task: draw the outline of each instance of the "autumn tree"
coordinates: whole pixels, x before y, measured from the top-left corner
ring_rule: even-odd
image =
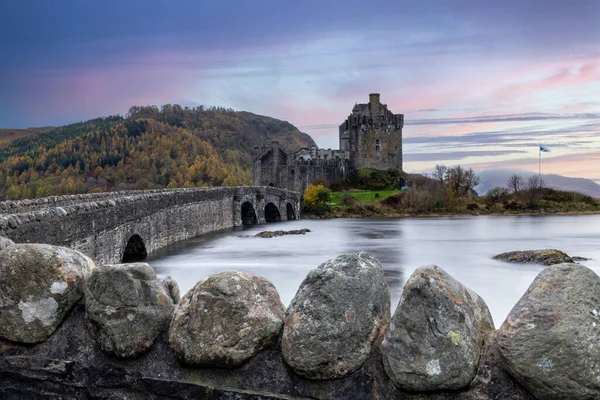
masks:
[[[322,184],[309,184],[305,190],[304,195],[304,210],[310,213],[323,214],[329,210],[329,204],[331,201],[331,191]]]

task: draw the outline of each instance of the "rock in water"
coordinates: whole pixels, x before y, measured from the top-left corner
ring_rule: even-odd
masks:
[[[88,331],[104,351],[121,358],[136,357],[148,351],[161,331],[167,328],[174,306],[170,293],[166,291],[162,281],[157,280],[153,267],[145,263],[106,265],[94,271],[86,284],[86,319]]]
[[[600,277],[591,270],[578,264],[563,264],[549,267],[539,274],[523,296],[511,311],[499,331],[497,345],[504,364],[510,374],[539,399],[600,399]]]
[[[283,357],[296,373],[312,379],[333,379],[342,377],[360,368],[370,352],[373,341],[382,325],[388,321],[390,316],[390,296],[382,268],[379,262],[371,255],[362,252],[355,255],[344,255],[326,262],[309,272],[287,310],[282,341]]]
[[[545,265],[551,265],[565,263],[574,263],[573,259],[565,253],[556,249],[544,249],[542,250],[535,250],[515,251],[502,253],[493,257],[495,259],[515,263],[535,263]]]
[[[483,344],[485,333],[494,330],[492,318],[487,305],[477,294],[464,286],[439,267],[435,266],[420,267],[411,275],[404,288],[401,300],[385,334],[382,346],[382,353],[385,370],[394,384],[400,388],[411,391],[430,391],[462,388],[468,386],[475,376]]]
[[[272,283],[265,279],[251,274],[234,271],[228,271],[212,275],[198,282],[180,301],[176,308],[169,332],[169,341],[172,349],[179,360],[187,365],[224,367],[229,368],[241,366],[263,349],[276,345],[281,331],[285,310],[278,293]]]
[[[271,238],[280,236],[291,235],[304,235],[308,232],[312,232],[307,228],[302,228],[304,229],[296,230],[284,231],[280,230],[276,231],[263,231],[256,234],[255,237],[266,238]]]
[[[92,260],[80,252],[67,248],[42,244],[17,244],[5,248],[0,254],[0,336],[12,341],[26,343],[35,343],[43,341],[52,334],[72,307],[83,296],[85,279],[95,267]]]

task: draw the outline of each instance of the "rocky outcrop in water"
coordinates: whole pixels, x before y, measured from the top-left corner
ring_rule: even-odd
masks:
[[[266,279],[250,274],[234,271],[229,271],[209,276],[201,281],[182,298],[177,306],[169,331],[169,339],[173,350],[178,359],[186,365],[224,367],[228,368],[241,366],[260,351],[275,345],[279,337],[283,321],[285,309],[274,286]]]
[[[310,272],[299,288],[287,311],[282,340],[283,357],[296,373],[314,379],[333,379],[342,377],[359,368],[371,351],[371,345],[383,324],[388,322],[390,315],[390,298],[387,285],[381,265],[374,257],[365,253],[354,255],[344,255],[322,264]]]
[[[0,252],[0,336],[12,341],[24,343],[34,343],[44,341],[53,333],[73,306],[83,297],[85,280],[95,267],[91,259],[80,252],[67,248],[42,244],[21,244],[8,246]]]
[[[574,263],[573,259],[565,253],[559,250],[553,249],[545,249],[541,250],[536,250],[514,251],[502,253],[492,257],[495,259],[513,263],[533,263],[545,265],[552,265],[564,263]]]
[[[404,288],[401,300],[386,332],[382,346],[383,358],[385,369],[393,382],[401,388],[411,391],[433,391],[447,389],[460,389],[468,386],[475,376],[483,344],[484,334],[494,330],[492,318],[487,306],[477,294],[463,285],[437,266],[430,266],[417,269],[408,280]]]
[[[156,278],[155,272],[149,264],[143,263],[107,265],[94,270],[87,282],[85,303],[86,309],[86,320],[89,333],[105,352],[123,358],[137,357],[149,350],[158,335],[169,323],[174,304],[170,294]]]
[[[266,238],[271,238],[280,236],[291,235],[303,235],[310,231],[310,229],[306,228],[302,228],[304,229],[297,230],[293,230],[285,231],[281,230],[275,231],[263,231],[256,234],[255,237]]]
[[[499,330],[497,346],[507,371],[539,399],[600,399],[600,277],[586,267],[576,264],[563,264],[547,268],[538,275],[525,294],[514,307]]]

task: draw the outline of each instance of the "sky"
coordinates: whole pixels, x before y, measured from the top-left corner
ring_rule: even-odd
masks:
[[[516,168],[538,171],[540,143],[552,151],[542,154],[542,172],[600,180],[600,0],[424,0],[316,1],[246,0],[194,1],[174,0],[7,0],[0,2],[0,128],[18,128],[61,125],[106,115],[125,114],[131,105],[169,104],[219,106],[285,119],[313,137],[321,148],[338,148],[338,126],[348,117],[355,103],[367,103],[369,93],[376,92],[392,112],[405,114],[403,147],[405,172],[431,172],[436,164],[460,165],[478,170],[493,168]]]

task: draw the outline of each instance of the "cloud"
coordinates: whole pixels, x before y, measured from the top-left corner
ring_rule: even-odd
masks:
[[[600,123],[600,112],[592,113],[563,114],[549,113],[526,113],[516,114],[494,115],[488,115],[468,117],[448,118],[428,119],[406,120],[404,125],[435,125],[458,124],[486,123],[499,122],[518,122],[541,121],[581,120],[598,120]]]
[[[484,157],[498,156],[513,155],[519,153],[527,153],[526,151],[514,150],[502,150],[498,151],[490,150],[488,151],[460,151],[452,152],[454,151],[439,153],[441,152],[431,153],[405,153],[403,156],[403,161],[408,163],[413,162],[431,161],[437,163],[442,163],[448,161],[459,161],[471,157],[477,157],[486,156]]]

